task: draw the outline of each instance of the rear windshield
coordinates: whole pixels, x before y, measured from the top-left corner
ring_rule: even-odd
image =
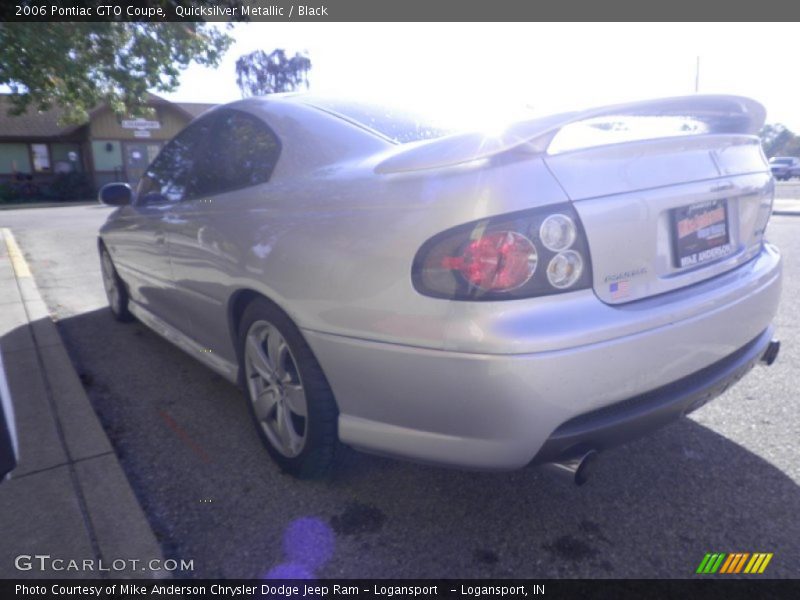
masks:
[[[335,114],[381,135],[396,143],[405,143],[437,138],[453,133],[454,129],[446,127],[429,117],[409,110],[364,102],[360,102],[314,97],[310,97],[304,100],[309,104],[318,108]]]

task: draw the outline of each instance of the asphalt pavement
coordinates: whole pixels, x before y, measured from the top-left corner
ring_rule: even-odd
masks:
[[[112,320],[105,306],[94,234],[109,210],[96,206],[0,212],[0,226],[13,230],[85,389],[165,556],[193,561],[193,569],[176,575],[188,577],[255,577],[285,573],[325,577],[691,577],[706,552],[774,552],[774,557],[763,577],[800,577],[800,462],[798,458],[800,423],[796,392],[800,385],[800,309],[800,216],[774,216],[767,236],[782,248],[785,259],[784,295],[776,325],[784,347],[773,368],[758,367],[734,388],[691,416],[651,436],[603,454],[593,479],[580,489],[544,470],[528,469],[505,473],[476,473],[429,467],[354,453],[333,478],[322,482],[299,482],[280,474],[259,444],[240,391],[138,323],[120,324]]]

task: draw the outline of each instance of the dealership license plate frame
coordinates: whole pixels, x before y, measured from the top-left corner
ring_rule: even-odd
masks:
[[[673,255],[673,264],[678,269],[687,269],[710,262],[727,255],[732,252],[730,230],[729,203],[727,198],[708,200],[678,207],[671,210],[671,236]],[[722,233],[709,238],[701,238],[699,234],[705,230],[722,225]],[[694,227],[689,221],[700,216],[711,215],[706,219],[714,219],[704,226]],[[713,213],[722,208],[722,219],[717,219]],[[681,228],[692,230],[687,234],[680,236]]]

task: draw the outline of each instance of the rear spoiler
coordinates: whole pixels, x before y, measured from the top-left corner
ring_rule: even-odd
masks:
[[[375,167],[375,173],[385,174],[406,172],[447,167],[490,157],[523,145],[536,152],[544,152],[557,133],[568,125],[602,117],[689,117],[694,121],[700,121],[706,128],[703,134],[730,134],[755,135],[765,123],[766,110],[760,103],[745,97],[725,95],[696,95],[614,105],[570,113],[564,113],[543,118],[515,123],[510,126],[500,135],[491,137],[481,132],[459,133],[432,140],[403,145]]]

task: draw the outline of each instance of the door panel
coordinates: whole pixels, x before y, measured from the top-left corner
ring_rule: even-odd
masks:
[[[230,242],[231,236],[235,239],[244,234],[236,229],[232,213],[214,207],[207,199],[193,199],[176,206],[167,225],[168,242],[172,265],[177,302],[191,324],[191,337],[205,348],[229,361],[236,361],[236,355],[229,329],[227,314],[227,301],[235,287],[236,275],[243,260],[238,254],[238,247]],[[214,197],[214,201],[229,201],[227,208],[235,210],[233,206],[236,202],[223,196]]]
[[[169,228],[180,224],[180,218],[174,211],[181,202],[195,195],[197,173],[202,172],[201,165],[212,123],[211,116],[193,123],[167,144],[141,178],[138,188],[128,235],[129,239],[130,267],[134,270],[141,284],[132,293],[132,298],[168,324],[190,336],[191,323],[175,285],[167,241],[167,233]],[[141,144],[141,151],[148,152],[147,144]]]
[[[251,115],[229,109],[218,111],[215,129],[209,137],[214,143],[208,147],[204,156],[205,162],[196,181],[195,196],[180,203],[173,212],[175,219],[168,224],[168,239],[176,291],[192,325],[192,337],[211,351],[219,353],[228,360],[237,360],[228,324],[227,303],[237,284],[236,278],[247,258],[239,255],[250,230],[255,224],[248,222],[242,207],[254,198],[261,198],[268,204],[269,185],[265,185],[278,159],[280,148],[277,138],[262,121]]]

